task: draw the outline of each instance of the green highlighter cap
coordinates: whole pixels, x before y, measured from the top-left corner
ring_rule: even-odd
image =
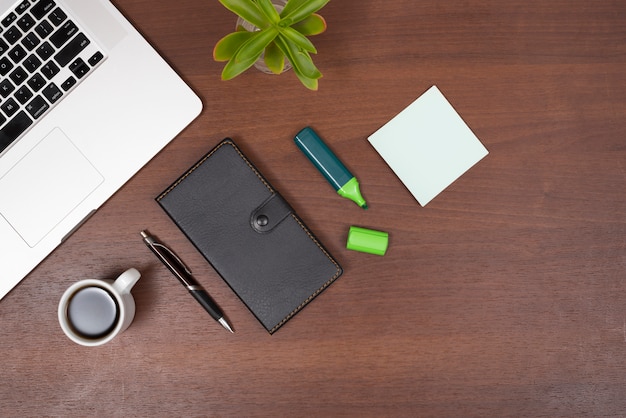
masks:
[[[306,127],[295,136],[294,141],[299,148],[335,189],[340,196],[350,199],[363,209],[367,209],[367,204],[361,194],[358,181],[345,166],[314,131],[310,127]]]
[[[388,233],[354,226],[351,226],[348,234],[348,238],[346,248],[351,250],[369,253],[383,256],[386,252],[388,245]]]

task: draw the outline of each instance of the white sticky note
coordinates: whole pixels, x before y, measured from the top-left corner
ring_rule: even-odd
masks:
[[[373,146],[422,206],[424,206],[479,161],[488,154],[487,150],[435,85],[433,86],[395,117],[368,138]]]

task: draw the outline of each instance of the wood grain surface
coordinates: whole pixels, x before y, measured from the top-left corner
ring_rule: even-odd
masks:
[[[200,116],[102,207],[99,211],[0,302],[0,416],[120,416],[347,417],[625,416],[626,410],[626,3],[622,0],[583,1],[493,0],[332,0],[322,11],[329,30],[313,39],[319,53],[313,58],[324,75],[316,93],[302,87],[293,73],[271,76],[252,70],[229,82],[220,81],[221,64],[211,60],[214,43],[234,28],[235,17],[216,0],[115,0],[122,11],[203,99],[204,109]],[[269,335],[155,203],[153,198],[226,135],[233,138],[345,268],[343,276],[273,336]],[[365,139],[433,85],[437,85],[491,153],[425,207],[420,206]],[[71,283],[82,278],[112,278],[131,266],[143,273],[134,291],[138,311],[132,327],[109,344],[95,349],[75,345],[63,335],[55,315],[60,296]],[[292,143],[293,134],[306,125],[314,127],[359,179],[370,208],[367,212],[337,195]],[[139,233],[144,227],[176,250],[223,309],[237,331],[233,336],[214,322],[142,243]],[[345,250],[349,225],[389,231],[390,248],[384,257]]]

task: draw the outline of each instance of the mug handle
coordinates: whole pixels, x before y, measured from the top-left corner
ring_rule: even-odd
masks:
[[[134,286],[141,276],[140,272],[134,268],[130,268],[123,273],[117,278],[113,284],[113,286],[118,292],[122,293],[129,293],[133,286]]]

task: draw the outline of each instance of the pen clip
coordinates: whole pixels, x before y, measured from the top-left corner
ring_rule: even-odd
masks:
[[[155,241],[152,245],[156,247],[158,247],[163,250],[176,261],[179,265],[183,267],[185,271],[189,274],[192,274],[191,270],[186,266],[183,262],[174,252],[164,245],[161,244]]]

